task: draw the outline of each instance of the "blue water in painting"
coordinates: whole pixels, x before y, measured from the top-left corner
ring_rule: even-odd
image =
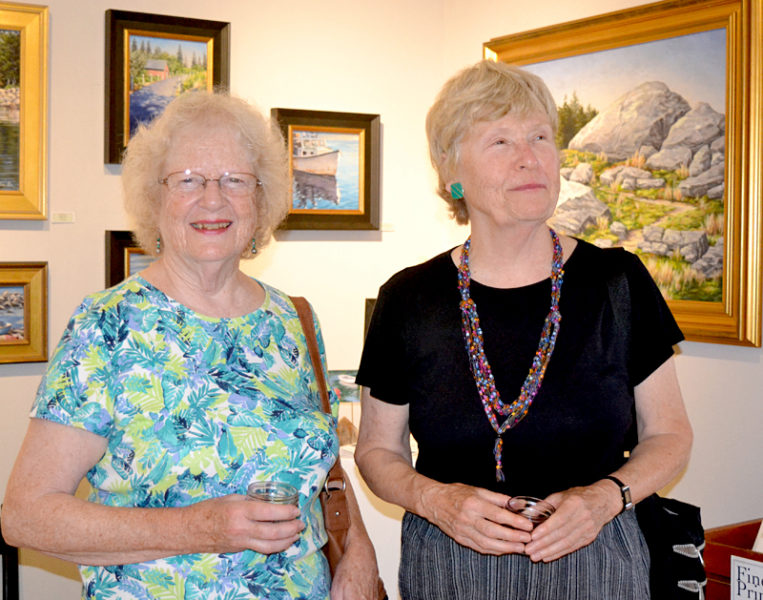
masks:
[[[19,138],[20,126],[18,122],[10,122],[0,121],[0,190],[19,190]]]
[[[355,134],[331,134],[331,138],[327,138],[327,144],[330,148],[339,150],[340,154],[336,177],[339,200],[338,205],[326,199],[317,198],[315,206],[308,207],[317,210],[359,210],[359,136]],[[296,189],[293,193],[293,207],[297,208],[300,204]]]
[[[24,324],[24,319],[23,308],[8,312],[4,311],[0,311],[0,323],[11,323],[14,329],[22,329]]]
[[[11,306],[5,302],[5,298],[9,293],[12,297],[21,293],[23,298],[24,288],[20,286],[0,286],[0,294],[4,299],[3,304],[6,304],[0,310],[0,326],[4,326],[8,323],[12,324],[13,329],[23,329],[24,323],[24,310],[23,301],[21,306],[15,305]]]

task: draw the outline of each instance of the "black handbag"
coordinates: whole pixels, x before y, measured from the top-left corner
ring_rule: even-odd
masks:
[[[638,522],[650,553],[650,586],[651,600],[703,600],[706,583],[706,573],[702,554],[705,546],[704,529],[702,525],[699,507],[674,499],[666,498],[653,494],[637,504],[635,510]]]
[[[706,583],[706,574],[703,557],[705,539],[699,507],[674,499],[662,497],[655,493],[636,504],[635,509],[637,519],[650,554],[650,600],[703,600]],[[631,303],[629,286],[626,274],[618,273],[608,279],[608,289],[618,334],[627,345],[630,341],[631,321]],[[634,429],[632,436],[634,445],[637,437]]]

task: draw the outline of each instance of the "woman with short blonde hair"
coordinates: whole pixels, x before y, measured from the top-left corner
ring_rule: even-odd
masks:
[[[687,463],[692,436],[673,365],[673,345],[683,337],[657,287],[637,257],[620,249],[606,250],[552,231],[546,223],[554,211],[560,190],[559,153],[555,143],[557,120],[553,99],[540,78],[515,67],[484,60],[459,72],[445,84],[429,113],[427,123],[431,157],[439,176],[438,191],[459,223],[469,224],[469,238],[461,245],[397,273],[381,287],[366,338],[356,382],[363,386],[361,423],[355,459],[370,488],[383,499],[404,508],[399,584],[403,600],[554,600],[593,599],[644,600],[649,598],[649,556],[632,505],[669,483]],[[526,506],[507,511],[517,496],[534,496],[547,504],[541,509]],[[417,440],[418,454],[414,467],[409,435]]]

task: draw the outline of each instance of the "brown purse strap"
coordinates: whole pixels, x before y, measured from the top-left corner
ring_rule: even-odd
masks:
[[[308,350],[318,386],[322,404],[323,411],[332,415],[328,393],[327,384],[322,366],[317,342],[317,338],[314,326],[313,315],[308,302],[304,297],[290,297],[297,311],[305,336]]]
[[[332,414],[329,398],[327,384],[320,358],[312,311],[305,297],[290,297],[297,311],[305,336],[308,350],[318,386],[324,413]],[[330,494],[335,491],[345,491],[344,473],[338,456],[336,461],[329,472],[325,485],[325,490]]]
[[[345,540],[346,532],[350,525],[349,513],[345,492],[345,486],[344,471],[341,465],[341,461],[339,456],[329,472],[322,494],[321,502],[331,503],[329,510],[324,504],[324,517],[327,530],[334,531],[343,546]],[[332,414],[329,398],[327,384],[320,358],[312,311],[305,297],[290,297],[297,311],[306,339],[309,354],[319,389],[324,412]],[[380,600],[388,598],[382,579],[378,577],[376,597]],[[326,548],[330,548],[331,544],[327,544]]]

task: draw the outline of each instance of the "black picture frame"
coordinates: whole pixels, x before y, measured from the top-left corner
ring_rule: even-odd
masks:
[[[149,261],[152,260],[139,246],[133,237],[132,232],[125,230],[106,230],[105,235],[105,286],[109,288],[119,283],[132,273],[134,269],[132,268],[135,257],[147,257]]]
[[[380,114],[371,114],[272,108],[271,117],[278,122],[288,147],[290,176],[292,184],[292,206],[282,228],[289,230],[378,230],[380,222],[380,145],[381,125]],[[344,181],[337,171],[334,164],[335,174],[303,170],[299,168],[305,157],[298,156],[297,151],[301,145],[300,136],[355,136],[358,149],[357,172],[353,161],[352,171],[349,175],[358,197],[352,197],[353,206],[349,208],[327,208],[303,206],[294,206],[294,201],[307,203],[317,196],[324,203],[340,203],[340,188]]]
[[[137,35],[175,40],[179,43],[190,41],[206,43],[212,58],[211,63],[206,56],[207,89],[228,88],[230,75],[230,23],[165,15],[116,10],[107,10],[105,14],[105,129],[104,160],[106,164],[119,164],[129,138],[129,90],[130,84],[129,51],[129,35]]]

